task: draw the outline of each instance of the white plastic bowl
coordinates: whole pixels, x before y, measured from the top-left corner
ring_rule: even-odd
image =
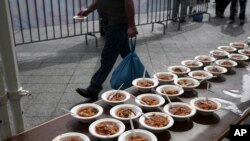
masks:
[[[131,119],[135,119],[139,117],[141,115],[142,111],[140,107],[130,104],[119,104],[121,105],[114,106],[114,107],[110,109],[110,115],[114,118],[119,120],[125,123],[128,123],[130,119],[128,118],[123,118],[116,115],[117,111],[121,109],[131,109],[135,114],[135,116],[131,116]]]
[[[163,107],[163,111],[169,115],[175,119],[173,120],[180,121],[184,121],[191,117],[195,115],[196,111],[196,109],[192,106],[186,103],[180,102],[172,102],[172,106],[179,106],[177,105],[183,106],[181,105],[189,107],[191,109],[191,113],[187,115],[183,116],[177,115],[172,114],[169,110],[171,106],[169,105],[171,104],[168,104]]]
[[[219,59],[221,60],[217,60],[215,63],[218,65],[226,68],[229,69],[233,67],[237,66],[237,62],[234,61],[229,59]],[[233,65],[229,66],[221,64],[224,62],[229,62]]]
[[[162,93],[163,88],[165,90],[170,89],[174,89],[178,90],[178,94],[176,94],[172,95],[168,94],[168,97],[172,100],[176,98],[178,96],[182,95],[184,92],[183,88],[179,86],[173,85],[162,85],[156,88],[157,95],[158,94],[162,96],[167,100],[166,94],[164,93]]]
[[[184,60],[180,63],[186,67],[190,68],[192,70],[198,69],[202,67],[203,65],[203,63],[199,61],[195,60]],[[196,66],[191,66],[188,64],[196,64]]]
[[[143,80],[143,78],[136,78],[138,79],[133,80],[132,82],[133,86],[135,86],[139,91],[144,92],[148,92],[152,90],[152,88],[156,87],[159,83],[157,79],[153,78],[144,78],[146,80],[154,82],[153,83],[153,85],[149,87],[142,87],[137,85],[138,81]]]
[[[209,101],[210,100],[216,103],[217,104],[217,108],[213,110],[207,110],[199,108],[195,103],[200,100],[204,100],[208,99],[204,97],[197,97],[199,98],[195,98],[190,101],[190,104],[194,107],[196,108],[197,112],[203,115],[210,115],[221,108],[221,103],[220,103],[212,98],[208,98]]]
[[[229,45],[232,47],[234,47],[239,50],[239,49],[243,49],[248,47],[249,46],[245,43],[239,42],[231,42]],[[237,46],[237,44],[243,44],[243,46],[241,47]]]
[[[250,49],[241,49],[237,51],[239,52],[239,53],[247,56],[250,57],[250,53]],[[246,50],[247,52],[247,53],[245,52]],[[248,52],[249,52],[249,53],[248,53]]]
[[[96,104],[92,103],[87,103],[85,104],[81,104],[74,107],[69,111],[71,111],[71,115],[72,117],[77,119],[81,122],[84,123],[88,123],[93,121],[103,113],[103,108],[100,106]],[[77,114],[80,109],[83,109],[88,107],[92,107],[98,110],[98,113],[96,115],[89,117],[82,117]],[[72,114],[73,113],[75,114]]]
[[[140,129],[135,129],[134,132],[135,132],[137,136],[141,136],[145,138],[149,141],[157,141],[157,137],[152,133],[148,131]],[[126,141],[131,137],[133,136],[132,130],[129,130],[123,133],[119,136],[118,141]]]
[[[214,57],[218,59],[222,59],[228,56],[230,54],[228,52],[221,50],[214,50],[210,51],[210,54]],[[216,54],[217,52],[221,54]]]
[[[183,66],[170,66],[168,69],[168,71],[173,73],[179,76],[182,76],[189,73],[191,70],[190,68]],[[175,72],[174,69],[178,69],[177,68],[182,70],[184,72]]]
[[[175,74],[170,72],[158,72],[152,76],[157,79],[158,79],[159,83],[162,84],[169,84],[173,82],[175,82],[173,81],[179,77]],[[166,75],[171,76],[174,78],[171,80],[167,80],[159,79],[157,76],[159,75]]]
[[[125,99],[121,101],[112,101],[108,100],[108,98],[109,96],[114,94],[114,93],[118,91],[116,90],[110,90],[105,92],[104,92],[101,97],[102,99],[110,105],[113,106],[117,105],[122,104],[130,99],[130,95],[132,95],[126,91],[122,90],[119,90],[119,93],[121,93],[125,95]]]
[[[218,46],[218,49],[224,51],[229,52],[227,53],[232,53],[238,50],[234,47],[228,46]]]
[[[219,66],[207,66],[203,68],[205,69],[204,70],[209,72],[213,74],[214,77],[217,77],[227,72],[227,69],[223,67]],[[219,70],[221,71],[219,72],[210,71],[211,67],[212,68],[215,67]]]
[[[250,58],[248,56],[241,54],[231,54],[227,56],[230,58],[228,59],[230,59],[237,62],[238,63],[240,63],[248,60]],[[240,57],[242,59],[234,58],[236,57]]]
[[[99,138],[101,140],[109,141],[117,137],[122,134],[125,130],[125,125],[120,121],[116,119],[110,118],[105,118],[97,120],[96,121],[92,123],[89,127],[89,130],[90,134],[97,138]],[[96,128],[95,130],[96,125],[97,125],[102,122],[112,122],[116,123],[119,129],[119,130],[116,134],[112,135],[101,135],[96,133]]]
[[[178,78],[178,79],[174,81],[175,85],[182,87],[184,90],[185,91],[190,91],[199,86],[200,84],[201,83],[197,80],[192,78],[186,77],[181,77],[183,78]],[[186,80],[191,83],[195,83],[194,84],[193,86],[186,86],[180,85],[178,82],[181,80]]]
[[[209,65],[210,64],[216,60],[215,58],[207,55],[198,55],[200,56],[196,56],[195,59],[196,60],[197,60],[203,63],[203,66]],[[204,60],[204,58],[207,58],[209,60]]]
[[[73,16],[73,19],[78,22],[82,22],[87,19],[87,17],[75,16]]]
[[[148,111],[153,111],[157,109],[157,107],[158,107],[162,106],[165,102],[165,99],[161,96],[155,94],[151,94],[150,93],[146,94],[142,94],[138,96],[137,97],[135,100],[135,101],[143,110]],[[156,105],[146,105],[141,103],[140,100],[144,97],[151,97],[156,99],[160,102]]]
[[[149,113],[144,114],[148,117],[154,114],[164,116],[168,118],[169,122],[166,126],[162,127],[154,127],[146,124],[145,121],[145,117],[143,116],[140,117],[139,120],[140,125],[150,131],[154,133],[158,133],[162,132],[167,129],[173,126],[174,122],[173,118],[168,115],[168,114],[160,112],[147,112]]]
[[[189,72],[189,74],[188,75],[193,78],[198,80],[201,81],[205,82],[205,80],[211,79],[213,76],[214,75],[209,72],[200,70],[198,71],[193,71]],[[195,76],[194,75],[198,73],[199,75],[199,73],[205,75],[205,77],[201,77]]]
[[[71,138],[76,137],[84,141],[90,141],[89,137],[81,133],[73,132],[69,132],[67,133],[66,133],[59,135],[52,140],[53,141],[71,141]]]

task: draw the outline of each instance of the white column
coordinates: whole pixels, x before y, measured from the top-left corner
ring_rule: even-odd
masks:
[[[9,11],[8,0],[0,0],[0,50],[1,54],[2,52],[3,69],[5,76],[6,85],[7,89],[7,94],[10,101],[10,103],[13,115],[16,132],[17,133],[21,133],[24,129],[23,119],[22,114],[20,101],[21,95],[20,97],[19,91],[21,88],[19,82],[19,76],[15,51],[12,34],[11,35],[12,30]]]

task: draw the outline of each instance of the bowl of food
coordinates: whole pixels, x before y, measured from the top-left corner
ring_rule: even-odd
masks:
[[[210,54],[214,57],[218,59],[222,59],[227,57],[229,54],[228,52],[221,50],[214,50],[210,51]]]
[[[123,133],[119,136],[118,141],[157,141],[157,137],[152,133],[148,131],[140,129],[135,129],[134,131],[136,134],[135,138],[133,135],[133,131],[131,130],[129,130]]]
[[[238,53],[245,55],[249,57],[250,57],[250,49],[241,49],[237,51],[239,52]]]
[[[173,82],[174,80],[178,78],[179,77],[175,74],[170,72],[158,72],[154,74],[153,77],[157,79],[158,79],[159,83],[162,84],[169,84]]]
[[[131,119],[135,119],[137,118],[141,115],[142,111],[140,107],[130,104],[122,104],[115,106],[110,109],[110,115],[114,118],[119,120],[125,123],[129,123],[130,117]]]
[[[174,81],[175,85],[182,87],[184,90],[185,91],[190,91],[199,86],[200,84],[201,83],[197,80],[192,78],[186,77],[182,77],[184,78],[178,78],[178,79]]]
[[[198,55],[200,56],[196,56],[195,59],[196,60],[197,60],[203,63],[203,66],[209,65],[210,64],[216,60],[215,58],[207,55]]]
[[[117,137],[122,134],[125,130],[125,125],[119,120],[111,118],[104,118],[102,119],[96,120],[96,121],[92,123],[89,127],[89,131],[91,135],[101,140],[109,141]]]
[[[139,91],[146,92],[151,91],[152,88],[156,87],[159,83],[157,79],[153,78],[138,78],[132,81],[133,86],[135,86]]]
[[[175,119],[173,120],[180,121],[184,121],[196,114],[196,109],[190,105],[186,103],[180,102],[173,102],[170,104],[168,104],[163,107],[163,111],[169,115]]]
[[[78,22],[82,22],[87,19],[87,17],[81,16],[73,16],[73,19]]]
[[[182,76],[189,73],[191,71],[190,68],[183,66],[170,66],[168,69],[168,71],[175,74],[179,76]]]
[[[105,92],[104,92],[101,97],[102,99],[110,105],[113,106],[124,103],[125,102],[129,100],[130,98],[130,93],[127,92],[123,90],[110,90]]]
[[[150,93],[146,94],[142,94],[136,97],[135,101],[143,110],[148,111],[153,111],[157,109],[157,107],[158,107],[162,106],[165,102],[165,99],[161,96],[155,94],[151,94]]]
[[[139,122],[141,126],[154,133],[158,133],[162,132],[167,129],[173,126],[174,122],[173,118],[168,115],[168,114],[160,112],[149,112],[144,115],[146,116],[142,116],[139,118]]]
[[[195,60],[184,60],[180,63],[183,65],[191,69],[192,70],[198,69],[202,67],[203,65],[203,63],[199,61]]]
[[[66,133],[59,135],[52,140],[53,141],[90,141],[89,137],[81,133],[73,132],[69,132],[67,133]]]
[[[166,95],[166,93],[171,100],[172,100],[176,98],[178,96],[182,95],[184,92],[183,88],[179,86],[173,85],[162,85],[156,88],[157,95],[158,94],[162,96],[166,99],[167,99]]]
[[[88,123],[93,121],[103,113],[103,108],[100,106],[96,104],[92,103],[84,103],[86,104],[81,104],[74,107],[70,110],[71,114],[71,116],[77,119],[81,122],[84,123]]]
[[[190,101],[190,104],[194,107],[196,108],[197,112],[203,115],[210,115],[214,112],[220,109],[221,107],[221,103],[220,103],[212,98],[200,97],[196,98],[195,98]]]
[[[229,69],[233,67],[237,66],[237,62],[234,61],[229,59],[219,59],[221,60],[217,60],[215,63],[218,65],[226,68]]]
[[[237,62],[237,63],[241,63],[248,60],[250,58],[248,56],[241,54],[231,54],[227,56],[230,58],[228,59],[230,59]]]
[[[218,50],[219,50],[225,51],[229,53],[233,53],[238,50],[234,47],[230,46],[218,46]]]
[[[230,46],[236,48],[237,50],[246,48],[249,46],[245,43],[241,42],[233,42],[229,44]]]
[[[228,71],[227,70],[225,67],[217,66],[207,66],[203,68],[205,69],[204,70],[209,72],[213,74],[214,77],[216,77],[220,76]]]
[[[198,80],[199,81],[205,82],[207,80],[212,78],[213,76],[214,75],[209,72],[200,70],[198,71],[193,71],[189,72],[189,74],[188,75],[193,78]]]

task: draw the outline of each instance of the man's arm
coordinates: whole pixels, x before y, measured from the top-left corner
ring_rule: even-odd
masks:
[[[129,37],[133,37],[137,35],[138,34],[135,24],[135,12],[133,0],[125,0],[125,8],[128,20],[128,35]]]
[[[88,9],[82,10],[78,13],[78,16],[86,16],[90,13],[97,9],[97,0],[93,0],[95,1],[87,8]]]

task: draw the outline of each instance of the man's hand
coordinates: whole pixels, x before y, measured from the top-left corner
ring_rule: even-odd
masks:
[[[136,30],[136,26],[129,26],[128,29],[128,37],[131,37],[129,38],[134,37],[138,34],[137,28]]]
[[[88,9],[83,9],[85,10],[81,10],[77,15],[82,17],[86,17],[89,13]]]

